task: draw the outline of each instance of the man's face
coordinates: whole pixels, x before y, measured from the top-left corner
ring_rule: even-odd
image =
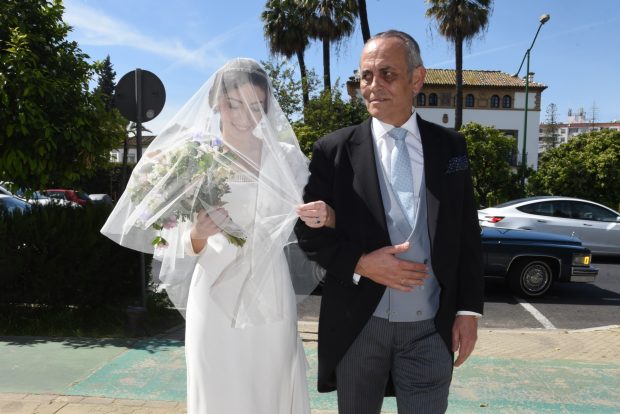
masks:
[[[401,126],[410,117],[415,95],[421,88],[424,80],[425,70],[423,66],[414,69],[412,73],[408,71],[405,45],[399,38],[379,38],[368,43],[363,50],[360,65],[360,89],[367,106],[368,112],[374,117],[382,121],[395,126]]]

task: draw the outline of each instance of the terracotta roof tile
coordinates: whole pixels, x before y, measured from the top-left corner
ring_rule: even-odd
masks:
[[[499,71],[481,70],[463,70],[463,82],[465,86],[476,86],[515,87],[525,87],[525,80],[522,78],[516,78],[507,73]],[[456,71],[452,69],[427,69],[426,75],[424,83],[426,86],[431,85],[455,85],[455,75]],[[528,87],[535,88],[547,88],[547,86],[538,82],[530,82]]]

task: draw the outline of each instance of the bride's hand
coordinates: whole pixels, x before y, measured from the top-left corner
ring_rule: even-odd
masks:
[[[336,220],[336,214],[332,207],[323,201],[317,201],[299,205],[296,209],[296,211],[301,220],[309,227],[314,228],[326,227],[335,228]]]
[[[215,234],[219,233],[228,220],[230,220],[225,209],[221,208],[209,211],[203,210],[198,212],[190,233],[191,242],[194,253],[198,254],[204,249],[208,242],[208,238]]]
[[[190,237],[193,239],[202,240],[206,240],[211,236],[220,232],[222,227],[224,226],[229,219],[227,211],[221,207],[208,212],[205,210],[201,210],[198,212],[190,233]]]

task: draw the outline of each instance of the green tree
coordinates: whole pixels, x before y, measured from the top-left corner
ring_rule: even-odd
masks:
[[[558,122],[557,107],[554,103],[550,103],[546,110],[546,121],[543,128],[543,132],[540,138],[543,144],[545,149],[557,147],[558,143],[559,136],[558,131]]]
[[[299,1],[295,0],[268,0],[262,13],[261,18],[264,24],[264,34],[272,54],[278,54],[290,59],[294,54],[297,58],[301,75],[303,104],[305,106],[309,102],[308,88],[306,80],[307,74],[304,57],[305,51],[309,43],[308,29],[309,15],[308,9],[300,5]]]
[[[310,30],[310,34],[311,38],[321,40],[323,49],[323,73],[324,91],[331,91],[330,62],[330,49],[331,43],[338,43],[353,33],[355,21],[358,15],[358,7],[356,1],[352,0],[303,0],[304,7],[311,11]]]
[[[124,128],[113,114],[107,111],[99,95],[89,91],[88,85],[95,73],[95,67],[87,62],[88,56],[81,51],[76,43],[66,39],[70,28],[62,21],[63,9],[61,0],[0,1],[0,108],[0,178],[12,181],[21,186],[36,188],[43,188],[52,183],[56,185],[70,185],[78,181],[81,175],[91,175],[97,166],[107,162],[110,150],[120,144],[124,136]]]
[[[336,83],[333,91],[324,91],[316,97],[311,98],[309,103],[306,109],[303,122],[296,122],[292,125],[300,144],[301,149],[309,156],[311,155],[313,143],[326,134],[345,127],[359,124],[369,116],[365,106],[362,101],[355,99],[347,101],[343,101],[338,82]]]
[[[601,203],[617,210],[620,199],[620,131],[605,130],[581,134],[572,138],[567,142],[544,152],[539,163],[539,169],[529,178],[527,190],[530,195],[557,195],[577,197]]]
[[[518,175],[511,165],[511,160],[517,152],[517,144],[515,139],[492,127],[483,126],[472,122],[463,126],[460,131],[465,137],[468,147],[468,152],[470,167],[475,194],[480,205],[487,206],[496,204],[516,197],[519,191]]]
[[[282,110],[290,123],[297,118],[302,109],[301,105],[302,99],[300,95],[301,85],[301,81],[296,81],[294,77],[294,71],[292,67],[285,62],[274,62],[270,60],[268,61],[261,61],[261,63],[266,70],[271,80],[274,94]]]
[[[482,31],[486,30],[492,10],[492,0],[425,0],[430,5],[426,12],[426,16],[435,20],[439,33],[453,43],[455,48],[456,72],[456,88],[455,129],[459,130],[462,124],[463,98],[463,73],[462,64],[463,42],[470,44],[474,37]]]
[[[110,56],[108,54],[102,62],[96,62],[96,68],[99,75],[97,86],[94,91],[100,94],[106,109],[109,110],[113,107],[113,99],[114,93],[116,72],[114,70],[110,60]]]

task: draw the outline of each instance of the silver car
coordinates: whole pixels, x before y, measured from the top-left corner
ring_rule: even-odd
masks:
[[[600,204],[585,200],[575,198],[554,196],[542,196],[515,200],[478,211],[479,221],[482,226],[491,227],[532,230],[578,237],[585,247],[589,248],[594,255],[620,255],[620,213]]]

